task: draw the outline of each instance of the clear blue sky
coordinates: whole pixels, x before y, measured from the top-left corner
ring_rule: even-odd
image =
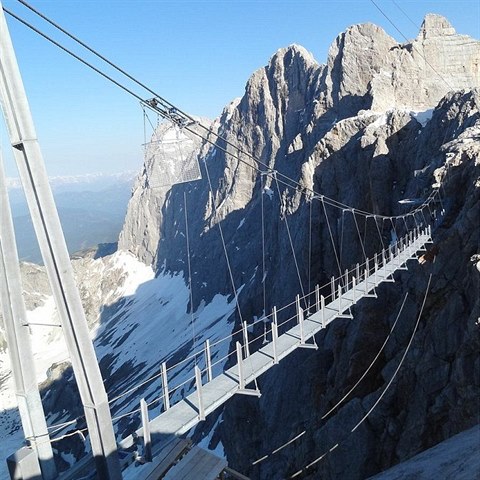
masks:
[[[278,48],[297,42],[308,49],[320,63],[325,62],[329,46],[338,34],[353,23],[372,22],[381,26],[398,41],[404,42],[400,35],[368,0],[63,0],[29,0],[32,5],[172,102],[192,114],[214,118],[230,100],[243,94],[245,83],[254,70],[265,65]],[[137,101],[7,16],[10,29],[49,174],[60,175],[101,172],[109,173],[140,169],[142,164],[143,122],[142,111]],[[425,14],[430,12],[443,14],[449,19],[458,32],[480,38],[480,2],[476,0],[375,0],[408,38],[414,38]],[[69,46],[73,45],[42,22],[15,0],[4,0],[2,4]],[[5,131],[1,137],[5,157],[9,149]],[[15,176],[15,170],[9,164],[8,175]]]

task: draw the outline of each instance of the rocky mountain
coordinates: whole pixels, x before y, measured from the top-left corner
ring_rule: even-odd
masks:
[[[480,388],[478,268],[479,262],[480,42],[458,34],[444,17],[428,14],[415,41],[399,44],[379,27],[369,24],[352,26],[332,43],[326,64],[318,64],[302,46],[294,45],[279,50],[247,83],[243,97],[232,102],[205,130],[222,136],[217,146],[192,143],[187,130],[179,139],[174,161],[196,152],[203,179],[170,187],[151,182],[158,177],[158,158],[148,158],[136,181],[116,254],[99,259],[94,253],[75,262],[109,396],[115,418],[137,407],[139,394],[153,403],[159,394],[159,382],[150,382],[129,395],[122,395],[147,376],[157,372],[161,360],[179,361],[209,338],[216,340],[232,332],[242,318],[249,323],[277,306],[288,304],[302,290],[307,291],[372,254],[406,226],[352,214],[348,207],[325,206],[311,190],[358,209],[386,216],[403,214],[427,197],[436,183],[445,215],[432,237],[438,252],[434,264],[409,263],[409,270],[397,274],[395,283],[380,287],[377,299],[366,299],[353,308],[354,320],[340,319],[316,338],[319,351],[298,351],[259,379],[262,398],[235,397],[193,433],[194,439],[222,448],[231,466],[253,479],[284,479],[300,471],[299,478],[361,479],[376,474],[478,423],[478,397]],[[60,397],[74,399],[68,363],[58,362],[43,387],[52,423],[81,417],[81,411],[66,416]],[[390,331],[407,292],[403,313],[383,352],[361,383],[337,409],[324,416],[366,371]],[[406,348],[426,293],[425,307],[413,343],[393,384],[385,389]],[[83,455],[81,441],[60,448],[63,463]],[[138,415],[124,416],[115,423],[120,436],[139,425]],[[174,373],[175,395],[192,388],[183,369]],[[47,294],[31,313],[33,319],[49,308]],[[349,433],[382,394],[382,400],[356,431]],[[161,126],[155,140],[170,135],[172,127]],[[6,424],[11,431],[15,429],[15,411],[11,409]],[[271,453],[302,432],[301,436],[277,453]],[[225,345],[217,358],[223,358],[234,345]],[[305,468],[337,444],[329,455]]]
[[[356,208],[384,215],[399,215],[408,209],[402,199],[423,199],[448,165],[452,166],[442,191],[448,216],[435,233],[435,243],[441,250],[433,267],[415,266],[392,287],[383,288],[377,301],[366,301],[355,308],[355,320],[339,322],[318,339],[319,353],[301,352],[261,379],[262,399],[235,398],[226,407],[217,434],[233,467],[253,478],[284,478],[309,463],[340,440],[380,394],[401,355],[419,310],[429,273],[433,283],[412,352],[399,377],[369,421],[330,456],[303,475],[314,478],[365,478],[479,422],[476,411],[478,391],[478,271],[472,258],[478,251],[478,179],[479,90],[480,42],[458,34],[444,17],[428,14],[415,41],[399,44],[379,27],[369,24],[352,26],[333,42],[326,65],[319,65],[305,49],[296,45],[278,51],[266,66],[253,74],[242,98],[231,103],[210,128],[225,139],[225,151],[206,147],[198,153],[204,181],[154,192],[146,187],[149,165],[137,181],[120,241],[120,248],[132,250],[142,260],[153,264],[157,272],[184,270],[187,262],[181,215],[187,207],[193,268],[202,275],[193,279],[193,303],[207,300],[217,293],[232,294],[217,225],[221,223],[236,287],[242,287],[240,302],[244,318],[263,315],[262,288],[267,290],[266,310],[289,302],[300,289],[298,277],[311,289],[315,283],[322,283],[337,271],[326,222],[319,202],[310,202],[299,188],[287,188],[239,161],[228,140],[267,166],[307,187]],[[404,293],[409,292],[408,318],[371,374],[343,407],[324,421],[320,417],[347,391],[368,365],[392,324]],[[342,267],[353,265],[363,257],[351,215],[329,209],[335,244],[342,245]],[[254,467],[251,462],[286,442],[302,429],[306,431],[301,440]],[[261,203],[259,197],[263,189],[267,274],[262,285]],[[373,224],[369,224],[366,239],[367,256],[380,246]],[[298,276],[284,218],[287,218],[300,271]],[[380,225],[385,242],[389,237],[391,226]]]

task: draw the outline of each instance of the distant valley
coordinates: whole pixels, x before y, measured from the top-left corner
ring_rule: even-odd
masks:
[[[55,177],[51,179],[51,184],[70,255],[103,243],[112,243],[117,242],[124,220],[134,178],[134,171],[120,174],[110,175],[90,175],[71,177]],[[10,180],[10,187],[9,192],[19,255],[21,260],[39,264],[43,263],[28,209],[21,187],[16,180]]]

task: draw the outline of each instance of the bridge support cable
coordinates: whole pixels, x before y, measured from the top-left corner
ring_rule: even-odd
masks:
[[[266,255],[265,246],[265,225],[264,198],[265,190],[264,181],[264,175],[262,174],[260,175],[261,191],[261,221],[262,255],[262,281],[263,303],[263,316],[266,317],[266,283],[266,263],[265,259]]]
[[[335,257],[340,277],[342,276],[342,272],[339,258],[335,244],[332,231],[330,224],[330,223],[326,209],[325,202],[323,195],[319,197],[322,204],[323,209],[326,220],[328,230],[330,237],[331,242]],[[333,287],[332,291],[332,295],[333,293],[333,296],[335,291]]]
[[[188,217],[187,206],[187,202],[186,191],[183,192],[184,204],[185,233],[186,241],[186,250],[187,256],[188,276],[189,294],[190,306],[191,317],[192,333],[193,349],[195,352],[196,346],[195,316],[194,312],[193,295],[192,281],[191,258],[190,248],[189,231]],[[196,365],[196,356],[194,361]]]
[[[357,233],[359,238],[364,259],[367,259],[367,257],[364,242],[362,240],[359,228],[354,209],[351,209],[351,211],[354,221]]]
[[[239,315],[240,324],[243,325],[243,317],[241,311],[238,295],[234,280],[230,262],[227,250],[222,226],[221,225],[221,221],[217,219],[217,224],[219,231],[224,254],[225,257],[230,280],[236,304],[236,308]],[[211,181],[211,179],[206,159],[204,159],[204,163],[209,189],[212,199],[212,211],[217,218],[217,207],[215,203],[215,196]]]
[[[22,4],[87,50],[143,89],[155,97],[147,100],[107,74],[62,45],[14,13],[5,8],[3,10],[15,19],[83,64],[135,98],[144,106],[151,109],[164,118],[181,127],[200,138],[205,142],[233,157],[251,168],[270,176],[277,175],[277,181],[290,188],[299,187],[315,196],[321,195],[312,189],[304,187],[297,181],[271,168],[259,159],[242,149],[237,145],[198,121],[159,95],[147,86],[89,46],[32,7],[24,0],[19,0]],[[351,209],[352,207],[330,198],[324,197],[328,204],[338,209]],[[224,148],[217,142],[210,139],[210,135],[239,152],[236,155]],[[358,209],[354,210],[360,215],[371,215],[371,213]],[[200,133],[192,125],[201,129],[206,133]],[[254,163],[247,162],[241,155],[246,157]],[[260,166],[266,169],[262,172]]]
[[[387,343],[394,331],[403,310],[408,295],[408,291],[405,295],[395,320],[385,340],[375,356],[367,368],[361,376],[356,382],[339,401],[326,412],[320,419],[324,420],[332,414],[351,394],[358,386],[368,374],[384,350]],[[252,462],[252,466],[260,463],[278,453],[302,437],[308,430],[304,430],[293,437],[279,447],[266,454]]]
[[[352,434],[363,424],[378,405],[394,381],[409,351],[415,336],[418,329],[419,323],[423,314],[424,307],[429,293],[431,281],[433,274],[431,273],[428,280],[426,289],[421,307],[413,330],[408,343],[398,364],[390,379],[377,399],[372,406],[366,413],[344,437],[325,452],[314,460],[301,469],[296,472],[287,478],[291,479],[295,478],[304,473],[325,458],[328,454],[332,452],[346,441],[349,437]]]
[[[377,216],[374,216],[375,225],[378,232],[380,241],[382,246],[383,251],[385,251],[385,245],[383,239],[382,234],[377,221]],[[383,228],[383,222],[382,224],[382,230]]]
[[[300,288],[302,293],[302,297],[306,300],[306,297],[297,259],[291,233],[288,222],[287,213],[286,208],[283,215],[283,219],[285,224],[290,245],[297,275],[299,282]],[[283,205],[283,201],[278,182],[277,176],[277,172],[275,170],[273,177],[275,181],[279,199],[280,209]],[[279,215],[282,215],[281,210]]]

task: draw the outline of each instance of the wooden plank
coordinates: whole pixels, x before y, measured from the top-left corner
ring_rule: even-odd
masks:
[[[153,462],[143,468],[141,473],[143,478],[146,480],[157,480],[169,470],[169,469],[191,444],[190,440],[176,438],[154,455]]]

